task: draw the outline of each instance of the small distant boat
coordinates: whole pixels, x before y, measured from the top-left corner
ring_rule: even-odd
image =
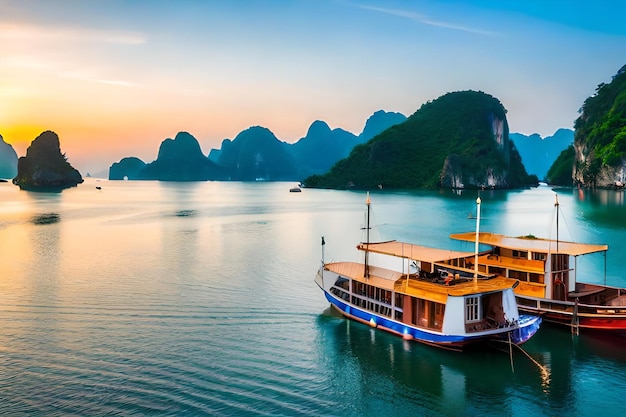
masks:
[[[98,190],[101,190],[103,188],[100,186],[96,186],[94,187]]]
[[[510,237],[494,233],[481,233],[477,241],[492,248],[478,255],[477,262],[481,271],[518,279],[521,284],[514,289],[520,311],[541,316],[544,321],[571,327],[572,331],[577,334],[583,329],[626,335],[626,289],[599,284],[583,283],[577,269],[577,261],[580,256],[608,251],[608,245],[590,244],[560,241],[558,237],[558,217],[559,205],[557,196],[555,205],[557,230],[556,240],[538,238],[533,236]],[[457,234],[452,234],[450,238],[465,241],[473,241],[474,237],[472,232]]]
[[[291,192],[301,192],[301,190],[300,186],[296,186],[291,188],[288,190]]]
[[[325,263],[323,259],[324,239],[322,237],[322,263],[315,278],[316,284],[321,288],[331,305],[346,317],[395,334],[405,339],[454,350],[461,350],[466,346],[480,343],[499,342],[519,345],[530,339],[537,331],[542,321],[541,317],[530,315],[520,315],[513,290],[520,282],[515,279],[480,273],[477,269],[472,270],[467,266],[474,260],[477,253],[463,252],[432,248],[395,241],[373,243],[369,241],[370,198],[367,194],[367,239],[356,248],[364,253],[364,263],[342,262]],[[380,257],[380,266],[370,263],[370,254]],[[478,198],[477,233],[480,215],[480,202]]]

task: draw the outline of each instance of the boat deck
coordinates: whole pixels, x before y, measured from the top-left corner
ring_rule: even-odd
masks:
[[[407,280],[406,274],[403,279],[396,282],[395,290],[398,292],[420,297],[424,298],[426,294],[433,293],[441,294],[444,301],[447,296],[462,296],[480,293],[486,293],[500,291],[506,289],[511,288],[515,280],[502,277],[496,277],[488,279],[480,279],[475,282],[472,280],[464,280],[458,281],[451,285],[429,282],[411,277]]]

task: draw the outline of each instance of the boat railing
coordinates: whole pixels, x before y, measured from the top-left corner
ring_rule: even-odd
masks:
[[[531,309],[537,311],[548,311],[572,313],[573,314],[576,308],[578,314],[613,314],[626,315],[626,305],[619,305],[615,306],[607,305],[588,304],[579,302],[576,306],[576,301],[545,301],[541,299],[517,298],[518,307]]]

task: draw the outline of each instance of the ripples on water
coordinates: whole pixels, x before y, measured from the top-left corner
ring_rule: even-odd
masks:
[[[343,259],[354,255],[354,246],[361,238],[363,203],[362,194],[308,189],[299,194],[288,193],[289,184],[190,184],[103,182],[98,193],[87,184],[53,196],[21,192],[0,183],[0,252],[1,256],[0,411],[7,415],[276,415],[333,416],[392,415],[611,415],[624,410],[622,395],[626,390],[626,361],[620,343],[583,337],[574,339],[566,331],[543,329],[524,348],[551,371],[547,378],[523,355],[514,355],[514,372],[507,354],[496,352],[451,353],[409,342],[333,315],[313,279],[321,255],[320,236],[326,236],[327,259]],[[376,195],[380,237],[446,241],[448,233],[472,227],[466,216],[474,197],[452,198],[430,193]],[[519,201],[512,195],[513,212]]]

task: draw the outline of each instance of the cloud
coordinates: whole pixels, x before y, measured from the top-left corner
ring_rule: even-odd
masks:
[[[357,5],[357,7],[364,9],[409,19],[416,21],[423,24],[438,27],[477,34],[489,36],[495,36],[495,32],[470,27],[448,22],[434,20],[425,15],[424,15],[410,11],[398,9],[392,9],[380,7],[364,5]]]
[[[0,42],[3,46],[0,56],[0,62],[6,70],[13,69],[30,71],[55,77],[86,82],[129,87],[137,84],[106,74],[117,72],[109,59],[105,59],[105,53],[101,54],[97,60],[80,58],[86,55],[85,51],[93,51],[108,45],[127,46],[142,45],[147,42],[147,38],[143,34],[113,30],[104,30],[88,28],[72,27],[66,28],[44,25],[0,22]]]
[[[146,44],[147,38],[144,34],[133,32],[118,31],[75,27],[71,28],[35,25],[31,24],[5,23],[0,22],[0,39],[18,40],[80,42],[109,43],[113,44],[136,45]]]

